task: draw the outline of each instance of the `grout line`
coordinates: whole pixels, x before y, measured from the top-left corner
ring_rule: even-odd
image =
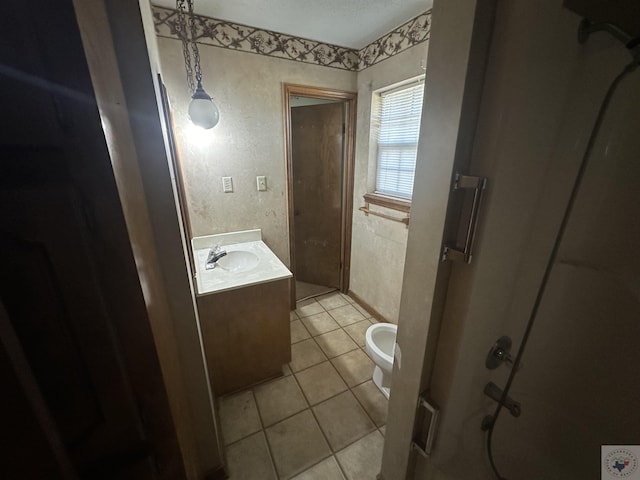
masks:
[[[325,310],[325,312],[329,314],[334,320],[337,324],[338,323],[341,328],[343,328],[346,326],[348,326],[363,320],[367,318],[363,316],[361,312],[356,312],[361,315],[362,315],[362,318],[351,323],[347,325],[341,325],[339,321],[331,314],[331,311]],[[331,309],[334,310],[336,309]]]
[[[251,390],[254,400],[260,421],[262,429],[261,430],[263,434],[267,448],[267,449],[271,463],[272,468],[275,478],[279,479],[280,477],[279,473],[276,467],[271,445],[270,444],[268,436],[266,433],[266,429],[255,394],[253,386]]]
[[[337,393],[319,402],[312,406],[308,400],[307,397],[299,383],[296,376],[296,380],[312,411],[313,413],[313,407],[319,405],[328,401],[348,391],[352,394],[355,399],[357,403],[364,412],[366,416],[371,422],[375,430],[379,428],[373,418],[369,413],[363,404],[358,398],[356,394],[353,391],[353,389],[367,382],[372,379],[368,378],[352,387],[350,387],[344,377],[331,361],[332,359],[327,360],[333,368],[344,383],[347,388],[347,390]],[[337,358],[340,356],[356,351],[356,349],[350,351],[340,355],[332,358]],[[313,366],[307,368],[306,370],[314,367],[325,362],[321,362]],[[302,370],[293,374],[294,376],[304,370]],[[357,350],[363,350],[362,348],[358,346]],[[319,421],[317,425],[320,425]],[[321,430],[323,428],[320,426]],[[364,353],[366,354],[366,350]]]
[[[311,465],[306,469],[294,475],[296,476],[306,472],[324,461],[325,461],[330,458],[334,458],[334,459],[338,465],[340,464],[337,460],[337,459],[333,453],[328,456],[321,459],[312,465]],[[341,467],[338,468],[342,471]],[[346,475],[344,478],[346,479]]]
[[[313,336],[312,336],[308,339],[304,339],[306,340],[310,340],[314,342],[322,354],[325,358],[326,359],[322,361],[310,366],[304,368],[298,371],[294,371],[291,367],[292,374],[294,374],[299,373],[315,366],[325,361],[329,360],[327,356]],[[302,342],[297,342],[300,343]]]
[[[292,345],[299,343],[311,337],[311,333],[308,330],[304,324],[301,319],[295,320],[300,322],[300,324],[304,330],[309,336],[310,337],[304,338],[295,342],[292,341],[291,344]],[[294,322],[290,322],[290,324],[292,323]]]
[[[356,394],[352,392],[357,402],[361,407],[367,416],[374,426],[376,430],[380,428],[378,426],[377,424],[369,413],[364,405],[360,400]],[[364,382],[358,385],[358,386],[363,384],[367,382],[368,380]],[[387,404],[387,409],[388,407],[388,402]],[[386,426],[386,421],[385,424]]]
[[[320,350],[325,357],[323,361],[296,372],[294,372],[290,365],[291,374],[305,401],[307,408],[281,419],[272,425],[266,428],[255,393],[256,386],[252,386],[245,390],[240,392],[236,392],[232,395],[240,394],[246,390],[250,391],[256,408],[261,428],[260,430],[251,433],[227,445],[223,445],[224,451],[232,445],[257,433],[262,432],[267,448],[270,459],[273,472],[278,479],[282,479],[277,470],[273,454],[266,430],[276,424],[287,420],[309,409],[331,453],[331,454],[321,459],[301,472],[296,473],[295,475],[302,473],[331,457],[332,457],[346,480],[348,477],[336,454],[342,451],[360,440],[374,431],[378,431],[380,435],[384,436],[377,425],[362,403],[352,390],[369,381],[369,379],[350,387],[343,376],[333,363],[332,360],[349,353],[359,350],[363,351],[368,357],[365,347],[360,346],[357,340],[352,337],[345,329],[345,328],[336,321],[338,328],[321,334],[313,335],[308,330],[302,321],[303,317],[298,316],[297,320],[300,320],[303,326],[311,336],[296,343],[296,344],[306,340],[312,340]],[[374,427],[374,430],[366,433],[364,435],[338,450],[334,451],[312,407],[319,405],[349,391]],[[297,374],[301,373],[324,362],[328,362],[337,373],[339,378],[343,381],[347,389],[323,400],[313,406],[310,403],[297,378]],[[355,343],[357,348],[348,351],[336,356],[329,358],[320,345],[316,340],[316,337],[332,332],[336,332],[340,328]],[[270,379],[260,384],[261,385],[287,377],[283,376],[276,379]],[[322,308],[323,312],[330,313],[320,303],[316,301]],[[364,318],[353,323],[357,323],[364,320],[371,320]],[[355,302],[349,304],[353,306]]]
[[[297,378],[294,373],[294,379],[307,403],[308,409],[312,415],[317,426],[324,438],[327,446],[329,447],[329,451],[331,452],[330,456],[333,456],[333,449],[323,429],[314,412],[308,399]],[[298,474],[302,473],[310,468],[311,468],[327,458],[329,457],[324,457],[315,464],[300,472]],[[336,463],[338,463],[337,460],[336,458]]]
[[[305,297],[298,299],[296,299],[296,303],[299,302],[305,301],[310,299],[314,299],[314,300],[318,297],[324,296],[338,291],[338,289],[334,288],[333,288],[326,291],[319,293],[311,294]],[[326,287],[329,288],[331,287]]]
[[[345,480],[349,478],[346,473],[338,458],[335,453],[331,456],[333,456],[337,465]]]
[[[357,349],[351,350],[342,354],[328,359],[328,360],[345,384],[348,390],[353,396],[358,404],[364,412],[367,417],[371,422],[374,425],[375,429],[379,429],[376,423],[363,404],[358,398],[358,396],[353,392],[353,388],[363,384],[370,380],[370,378],[352,387],[350,387],[345,378],[341,375],[339,370],[335,366],[331,360],[339,357],[348,353],[358,350],[364,351],[364,354],[368,356],[365,349],[359,346],[359,344],[354,340],[357,346]],[[340,394],[337,394],[327,399],[320,403],[327,401]],[[348,334],[344,329],[344,327],[340,326],[340,330],[341,329],[351,338]]]
[[[253,386],[248,389],[250,391],[255,405],[259,420],[261,428],[258,432],[254,432],[228,445],[224,446],[224,450],[228,449],[230,445],[232,445],[257,433],[262,433],[265,443],[269,457],[271,465],[275,478],[279,478],[275,463],[268,438],[266,434],[264,423],[256,397]]]

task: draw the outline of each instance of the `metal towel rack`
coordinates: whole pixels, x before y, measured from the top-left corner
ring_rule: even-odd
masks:
[[[408,213],[406,217],[399,217],[385,214],[374,210],[370,210],[369,203],[365,203],[365,206],[359,208],[359,210],[363,212],[368,216],[369,214],[397,222],[404,223],[408,228],[410,217]]]

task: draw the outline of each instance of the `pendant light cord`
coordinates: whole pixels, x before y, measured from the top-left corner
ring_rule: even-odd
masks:
[[[495,425],[502,408],[505,402],[519,366],[535,321],[543,296],[571,215],[592,152],[606,113],[614,93],[624,77],[633,72],[638,66],[638,62],[634,60],[623,69],[615,78],[610,85],[600,107],[589,137],[586,148],[581,161],[562,220],[537,293],[518,351],[510,372],[508,379],[490,423],[487,432],[486,442],[488,459],[492,470],[498,480],[508,480],[501,476],[494,461],[492,449],[492,438]]]
[[[196,20],[194,12],[194,5],[193,0],[176,0],[177,21],[175,25],[176,31],[182,42],[182,48],[185,65],[187,81],[190,91],[193,95],[197,88],[202,88],[202,76],[199,51],[196,40],[197,38],[197,31]],[[193,64],[191,59],[193,55]]]
[[[194,11],[194,0],[186,0],[188,5],[189,21],[189,25],[191,37],[191,48],[194,60],[194,69],[196,88],[202,88],[202,76],[199,51],[196,40],[197,38],[197,32],[196,21]]]
[[[193,71],[191,61],[191,55],[189,37],[189,33],[187,29],[187,22],[185,18],[185,14],[189,14],[189,11],[185,5],[185,0],[177,0],[176,3],[177,21],[175,27],[178,35],[181,40],[186,73],[187,84],[192,95],[195,91],[195,87]]]

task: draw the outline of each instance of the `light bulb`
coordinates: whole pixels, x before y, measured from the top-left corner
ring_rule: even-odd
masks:
[[[209,95],[204,90],[199,83],[188,107],[188,113],[191,120],[194,124],[205,129],[213,128],[219,122],[219,111]]]

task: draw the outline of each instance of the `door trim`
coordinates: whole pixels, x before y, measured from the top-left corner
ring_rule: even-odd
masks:
[[[286,83],[283,83],[283,102],[285,125],[285,149],[287,184],[287,201],[290,262],[290,269],[294,274],[291,284],[291,305],[294,309],[296,303],[295,286],[295,239],[293,197],[293,169],[291,123],[291,96],[336,100],[341,100],[345,105],[344,151],[342,177],[342,199],[340,292],[348,293],[349,284],[353,203],[355,148],[356,108],[357,93],[333,89]]]
[[[390,398],[380,476],[390,479],[421,479],[428,475],[426,469],[434,469],[451,460],[454,451],[442,447],[455,442],[454,434],[444,428],[448,421],[455,423],[458,418],[451,420],[447,415],[452,406],[440,393],[442,389],[433,380],[436,354],[448,349],[448,360],[454,366],[457,358],[456,343],[447,346],[440,341],[441,327],[456,330],[458,321],[443,323],[447,302],[452,300],[453,275],[470,280],[477,265],[441,263],[442,243],[449,229],[459,224],[455,203],[451,199],[451,188],[456,171],[467,171],[471,162],[496,5],[494,0],[471,2],[448,2],[444,0],[434,0],[432,16],[439,19],[433,25],[429,42],[428,71],[425,87],[427,93],[423,106],[415,179],[415,186],[411,208],[411,225],[408,236],[396,343],[402,356],[396,354],[392,376],[392,394]],[[431,457],[428,461],[409,447],[411,443],[428,423],[417,408],[419,398],[426,391],[443,411]],[[467,299],[458,291],[459,309],[465,310]]]

